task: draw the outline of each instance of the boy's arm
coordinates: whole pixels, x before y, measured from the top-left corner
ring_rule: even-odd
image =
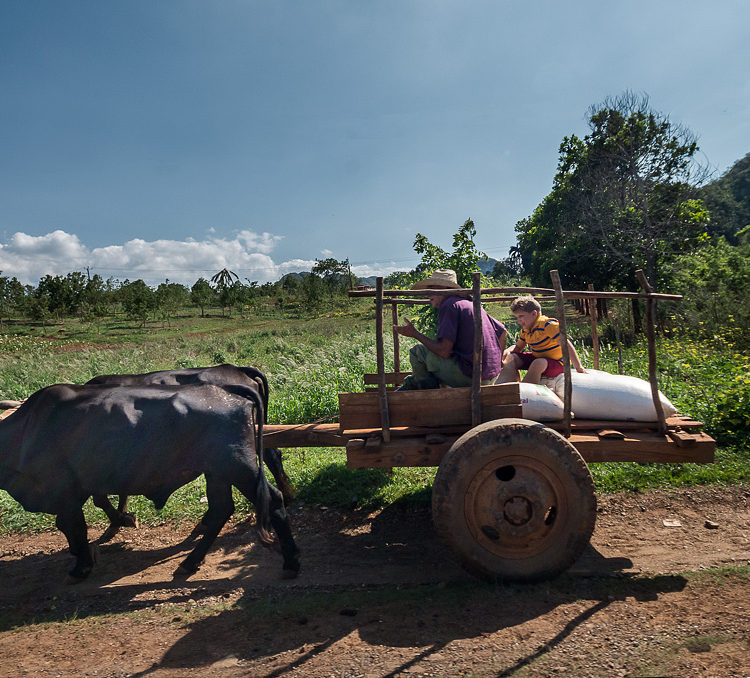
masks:
[[[583,367],[581,363],[580,359],[574,346],[570,340],[568,340],[569,355],[571,362],[575,368],[577,372],[582,373],[586,373],[586,371]]]

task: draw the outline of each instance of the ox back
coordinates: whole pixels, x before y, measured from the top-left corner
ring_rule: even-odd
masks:
[[[256,438],[255,412],[263,413],[262,399],[255,390],[242,385],[150,386],[66,385],[50,386],[33,394],[12,417],[0,421],[0,487],[7,490],[26,510],[53,513],[77,561],[70,575],[78,581],[88,575],[93,565],[82,507],[88,496],[96,494],[144,494],[160,509],[174,490],[205,473],[209,509],[204,519],[206,531],[181,566],[183,571],[194,572],[234,509],[231,493],[234,484],[256,508],[262,538],[269,522],[279,537],[287,577],[299,570],[298,557],[280,492],[266,481],[262,464],[262,414],[258,417]]]

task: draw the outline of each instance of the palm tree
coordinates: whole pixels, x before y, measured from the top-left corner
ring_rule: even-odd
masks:
[[[220,289],[231,286],[233,280],[238,280],[239,276],[225,267],[211,278],[211,282],[215,283]]]

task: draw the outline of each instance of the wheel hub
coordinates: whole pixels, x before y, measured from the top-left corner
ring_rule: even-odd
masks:
[[[531,519],[532,513],[532,504],[526,497],[518,496],[514,496],[505,502],[504,511],[504,516],[507,521],[512,524],[518,526],[525,524]]]

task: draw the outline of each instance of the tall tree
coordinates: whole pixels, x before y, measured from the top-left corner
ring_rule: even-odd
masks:
[[[708,215],[697,196],[697,188],[708,177],[708,170],[694,158],[698,149],[695,135],[689,130],[650,108],[648,97],[627,92],[588,109],[590,133],[581,139],[574,135],[563,138],[553,189],[533,215],[517,224],[520,253],[525,264],[535,260],[565,268],[567,282],[593,282],[598,286],[631,284],[633,270],[640,267],[654,281],[668,258],[689,248],[705,230]],[[535,282],[549,282],[538,279],[541,267],[532,262]]]
[[[476,228],[472,219],[467,219],[453,236],[453,252],[449,253],[442,248],[431,243],[423,234],[417,233],[413,246],[416,253],[421,255],[421,261],[416,270],[419,278],[424,278],[426,274],[440,268],[446,268],[453,269],[456,273],[458,283],[464,287],[471,288],[473,273],[479,270],[478,265],[479,259],[487,256],[475,246]]]

